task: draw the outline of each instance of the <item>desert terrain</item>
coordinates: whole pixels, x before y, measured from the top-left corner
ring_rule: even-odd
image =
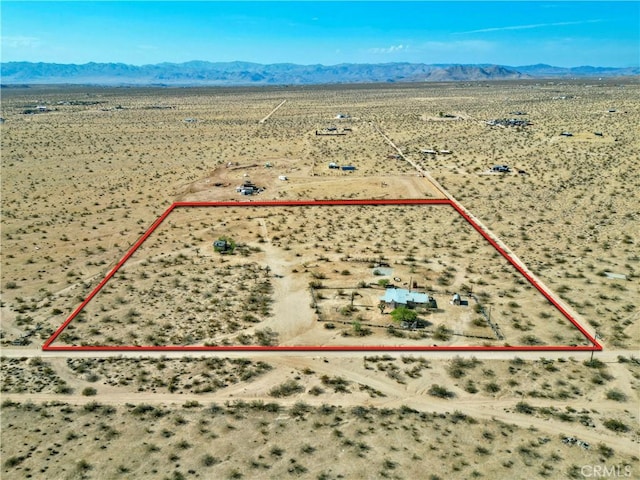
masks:
[[[639,251],[639,217],[640,86],[632,80],[553,81],[244,88],[141,88],[57,87],[3,88],[1,138],[1,278],[2,478],[589,478],[606,469],[628,478],[640,477]],[[402,351],[279,352],[275,351],[42,351],[42,346],[174,202],[238,202],[236,207],[175,207],[54,341],[51,346],[141,347],[298,346],[591,346],[591,342],[449,205],[257,206],[251,202],[309,199],[450,199],[457,202],[603,346],[603,351],[482,352]],[[391,308],[379,306],[388,284],[430,295],[438,305],[417,310],[419,322],[412,327],[392,320]],[[233,242],[233,251],[220,253],[212,245],[221,238]],[[237,191],[244,184],[256,187],[250,196]],[[451,305],[452,294],[460,293],[464,305]],[[509,172],[492,172],[493,165],[509,165]],[[503,119],[526,119],[525,126]]]

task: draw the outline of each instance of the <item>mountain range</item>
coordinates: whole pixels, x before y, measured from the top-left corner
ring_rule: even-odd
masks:
[[[496,65],[433,64],[409,63],[315,65],[300,65],[288,63],[270,64],[266,65],[246,62],[221,62],[191,61],[183,63],[165,63],[137,66],[120,63],[58,64],[54,63],[4,62],[0,64],[1,82],[4,86],[19,84],[57,84],[194,86],[199,85],[292,85],[348,83],[480,81],[543,78],[621,77],[640,75],[640,67],[621,68],[584,66],[571,68],[557,67],[543,64],[515,67]]]

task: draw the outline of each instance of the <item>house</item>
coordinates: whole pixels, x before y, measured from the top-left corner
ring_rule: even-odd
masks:
[[[491,169],[492,172],[502,173],[506,173],[510,172],[510,169],[508,165],[494,165]]]
[[[458,293],[454,293],[451,303],[454,305],[459,306],[461,305],[461,298],[459,294]]]
[[[437,307],[435,300],[426,293],[413,292],[405,289],[395,288],[389,288],[385,290],[385,295],[379,299],[386,303],[393,309],[400,307],[414,308],[420,306],[433,308]]]
[[[329,166],[328,164],[329,169],[338,169],[340,168],[336,163],[332,162],[330,164],[329,162]]]

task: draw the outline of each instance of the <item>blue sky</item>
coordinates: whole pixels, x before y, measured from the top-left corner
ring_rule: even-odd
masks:
[[[120,62],[137,65],[165,62],[182,62],[191,60],[315,64],[408,62],[431,63],[493,63],[513,66],[544,63],[560,66],[638,66],[640,62],[640,2],[510,2],[364,2],[168,2],[141,1],[129,2],[40,2],[3,0],[0,4],[2,33],[1,44],[2,61],[37,61],[63,63]]]

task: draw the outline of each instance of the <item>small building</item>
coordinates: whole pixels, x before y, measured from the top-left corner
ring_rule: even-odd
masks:
[[[433,308],[437,307],[435,300],[426,293],[413,292],[405,289],[397,288],[389,288],[385,290],[385,295],[379,299],[386,303],[393,309],[400,307],[414,308],[420,306]]]
[[[572,133],[567,131],[564,131],[559,135],[567,137],[572,137],[573,135]]]
[[[594,135],[601,137],[603,136],[603,133],[601,132],[594,132]]]
[[[454,293],[451,303],[454,305],[459,306],[461,305],[461,298],[459,294],[458,293]]]
[[[332,162],[331,163],[330,162],[328,166],[329,168],[330,169],[339,169],[340,167],[336,163]]]
[[[288,177],[284,175],[281,175],[278,177],[280,181],[287,181],[288,179]]]
[[[452,151],[448,150],[440,150],[439,153],[442,154],[447,155],[452,153]]]
[[[230,249],[231,245],[225,240],[217,240],[213,242],[214,251],[222,253],[226,252]]]
[[[510,172],[510,167],[507,165],[494,165],[491,169],[492,172],[502,173],[506,173]]]
[[[356,167],[355,166],[347,165],[346,166],[342,166],[341,169],[344,171],[355,171],[356,169]]]
[[[336,119],[346,119],[350,118],[350,115],[341,113],[338,113],[335,118]]]
[[[435,155],[437,154],[436,150],[430,149],[423,149],[422,148],[421,153],[426,154]]]

